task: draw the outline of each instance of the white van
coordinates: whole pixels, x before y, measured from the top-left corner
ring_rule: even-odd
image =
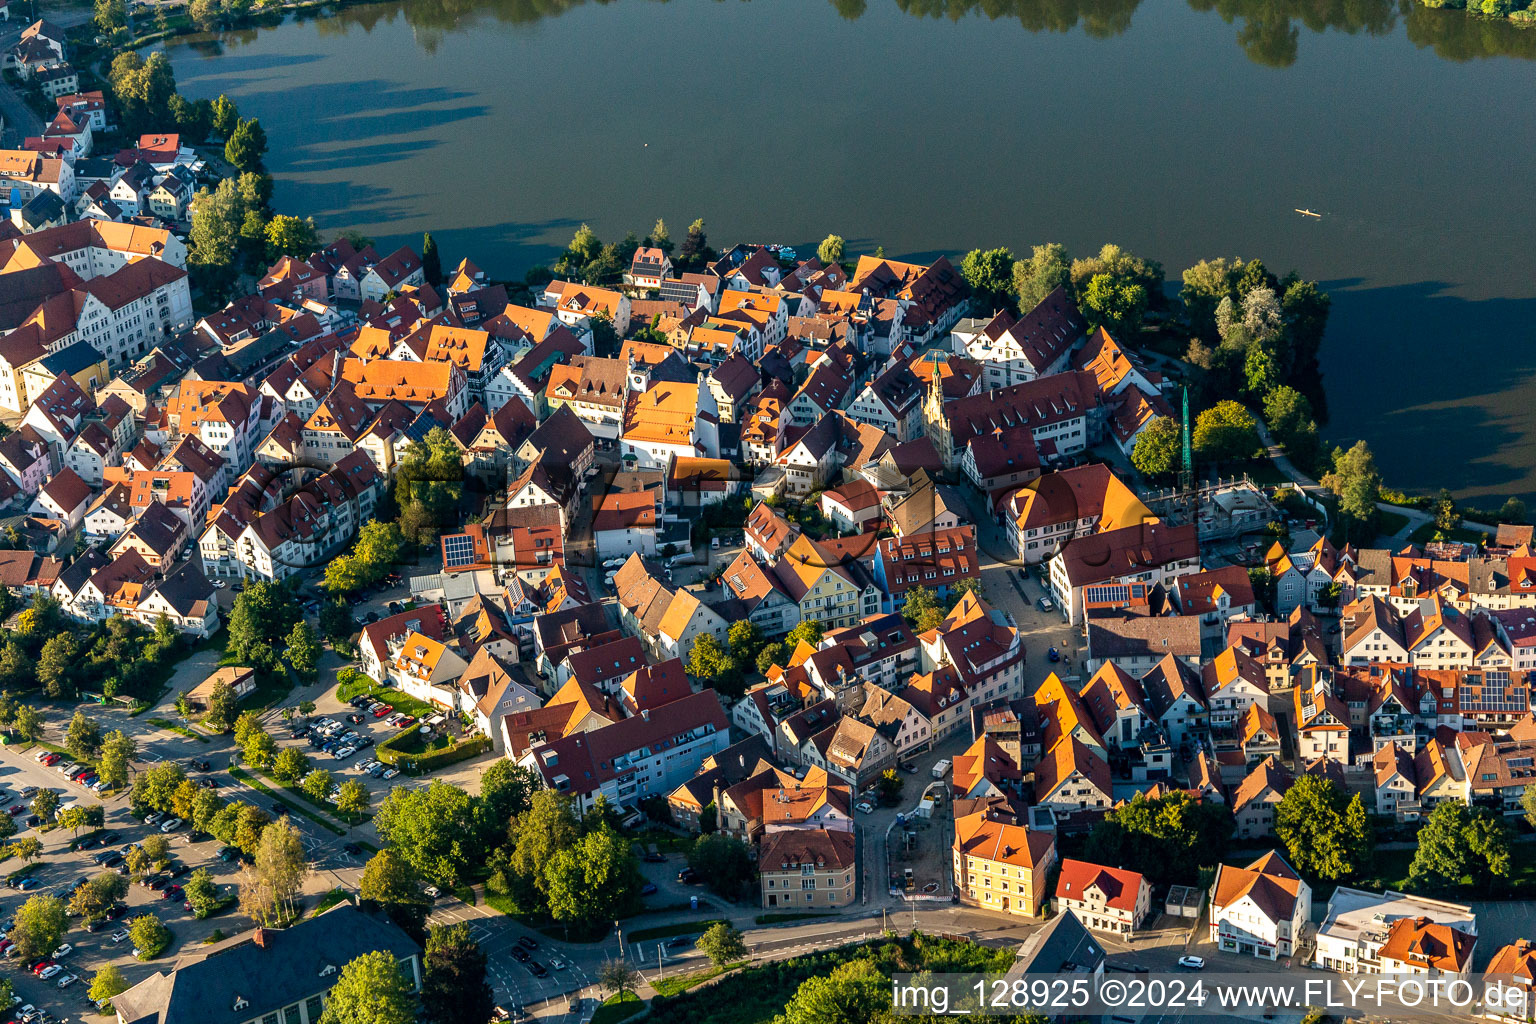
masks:
[[[951,766],[951,759],[945,758],[935,763],[932,769],[932,777],[935,779],[943,779],[948,772]]]

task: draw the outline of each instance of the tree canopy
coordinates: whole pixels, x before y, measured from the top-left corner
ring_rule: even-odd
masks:
[[[1285,845],[1292,866],[1312,878],[1334,881],[1355,877],[1369,865],[1373,843],[1371,826],[1360,795],[1350,796],[1330,780],[1316,774],[1301,774],[1275,808],[1275,833]]]

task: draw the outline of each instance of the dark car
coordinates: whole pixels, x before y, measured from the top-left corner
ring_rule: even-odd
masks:
[[[179,878],[189,873],[190,869],[186,864],[180,863],[176,863],[169,869],[168,874],[170,878]]]
[[[218,780],[210,776],[204,778],[201,783],[203,787],[210,789],[216,789],[220,786]]]
[[[356,724],[360,724],[364,722],[367,716],[359,712],[354,712],[346,716],[347,721]]]
[[[115,831],[109,831],[102,834],[99,838],[101,845],[106,846],[121,840],[120,834]]]
[[[122,854],[116,851],[111,851],[108,856],[101,861],[101,865],[105,868],[114,868],[124,863],[124,858]]]
[[[547,969],[537,962],[528,962],[527,968],[535,977],[542,978],[546,977],[548,973]]]
[[[651,850],[645,853],[642,858],[645,862],[654,863],[661,863],[666,861],[665,855],[657,851]]]
[[[75,848],[78,850],[88,850],[93,848],[100,842],[99,837],[95,836],[89,836],[84,839],[79,841]]]
[[[526,949],[533,950],[540,948],[540,944],[530,936],[524,935],[517,939],[518,944]]]
[[[686,867],[677,873],[677,881],[687,884],[696,884],[699,879],[696,871],[691,867]]]
[[[13,817],[18,816],[26,812],[27,808],[25,804],[19,803],[11,806],[8,810],[8,814]]]
[[[512,956],[517,960],[521,962],[528,962],[531,958],[529,952],[519,947],[513,946],[510,951]]]
[[[280,817],[289,813],[288,809],[283,803],[275,802],[271,805],[271,809],[274,815]]]
[[[640,893],[642,896],[656,893],[659,889],[654,883],[648,882],[641,887]]]
[[[107,910],[105,914],[108,921],[115,921],[120,919],[128,913],[128,909],[125,905],[119,904],[115,904]]]
[[[43,823],[43,819],[39,816],[35,814],[31,814],[26,820],[26,825],[31,828],[35,828]]]
[[[182,893],[182,886],[173,884],[167,886],[161,893],[161,900],[173,900],[181,897]]]
[[[343,850],[350,855],[357,856],[361,855],[363,851],[361,846],[355,843],[348,843],[344,845]]]

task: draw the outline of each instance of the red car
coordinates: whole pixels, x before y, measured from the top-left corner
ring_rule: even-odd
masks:
[[[383,705],[372,712],[374,718],[380,718],[393,712],[393,708],[388,705]]]
[[[41,763],[46,766],[52,766],[62,759],[62,755],[56,752],[50,752],[42,759]]]
[[[39,975],[48,968],[56,964],[50,959],[44,959],[32,965],[31,972],[35,975]]]
[[[173,884],[166,887],[161,893],[161,900],[170,900],[180,897],[182,893],[182,886]]]
[[[396,723],[398,727],[403,728],[412,725],[416,720],[413,716],[407,715],[402,715],[397,718]]]
[[[8,808],[8,813],[13,817],[18,816],[26,812],[27,808],[26,804],[19,803]]]

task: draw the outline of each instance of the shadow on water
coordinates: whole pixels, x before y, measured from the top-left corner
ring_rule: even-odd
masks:
[[[1323,354],[1325,379],[1329,380],[1330,438],[1345,443],[1364,436],[1370,442],[1385,478],[1395,485],[1425,480],[1424,491],[1444,486],[1467,498],[1518,493],[1527,498],[1536,495],[1536,403],[1529,400],[1536,377],[1536,353],[1530,324],[1536,323],[1536,299],[1495,298],[1470,300],[1452,293],[1450,283],[1431,281],[1377,288],[1359,288],[1356,281],[1326,281],[1333,303]],[[1419,344],[1425,339],[1438,339],[1439,357],[1425,360],[1405,352],[1404,338]],[[1477,439],[1469,455],[1468,439]]]

